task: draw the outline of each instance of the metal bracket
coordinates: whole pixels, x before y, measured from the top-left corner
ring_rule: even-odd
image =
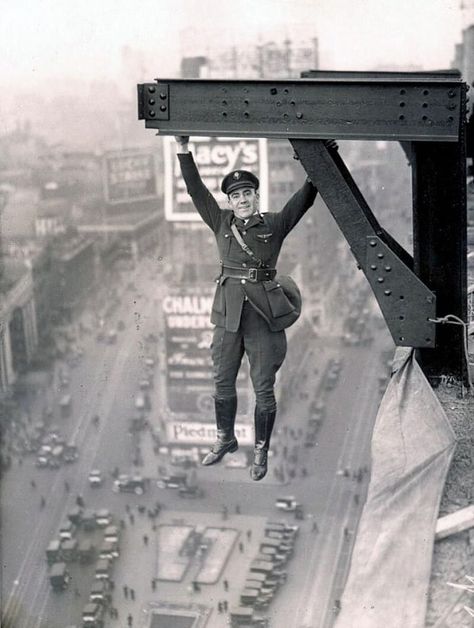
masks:
[[[435,347],[436,329],[435,323],[430,320],[436,318],[436,297],[413,272],[406,266],[383,240],[376,236],[368,236],[367,244],[366,266],[363,270],[372,288],[395,344],[399,346],[405,346],[431,348]]]
[[[169,85],[164,83],[156,84],[137,84],[138,104],[138,119],[166,121],[170,120],[169,101]]]
[[[413,271],[413,259],[379,224],[337,151],[327,149],[323,142],[318,140],[300,140],[290,139],[291,143],[310,178],[318,190],[349,244],[355,258],[368,279],[396,345],[420,348],[435,348],[436,334],[435,324],[427,320],[436,316],[436,299],[434,293],[428,289]]]

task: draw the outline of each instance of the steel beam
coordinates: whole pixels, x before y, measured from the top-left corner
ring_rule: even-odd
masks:
[[[457,75],[423,73],[416,75],[399,73],[394,76],[374,76],[366,78],[356,73],[347,73],[346,77],[331,76],[289,80],[246,80],[157,79],[155,83],[138,84],[138,114],[148,128],[154,128],[164,135],[176,135],[322,139],[328,138],[370,140],[376,139],[457,142],[461,126],[461,105],[464,85]]]
[[[432,348],[436,345],[436,326],[432,320],[436,315],[436,298],[432,291],[414,274],[412,257],[379,225],[337,151],[327,149],[322,141],[298,140],[290,141],[304,168],[318,190],[349,244],[352,252],[372,288],[395,344],[401,346]]]
[[[467,323],[467,226],[466,197],[466,159],[464,133],[457,144],[442,143],[438,144],[414,143],[412,162],[413,190],[413,222],[414,270],[421,280],[432,288],[437,297],[437,316],[441,318],[451,314]],[[464,352],[463,329],[460,325],[447,323],[438,325],[436,346],[434,350],[418,352],[417,358],[426,375],[433,380],[444,374],[466,378],[468,365]]]
[[[317,187],[349,243],[376,296],[395,343],[418,348],[418,357],[426,374],[433,379],[445,374],[464,378],[467,371],[461,326],[435,324],[435,318],[453,314],[466,322],[466,209],[465,174],[466,86],[457,71],[406,73],[372,72],[368,73],[308,71],[300,80],[191,80],[169,79],[138,85],[138,114],[146,126],[166,135],[285,138],[290,140],[305,169]],[[399,140],[406,151],[413,169],[414,215],[414,259],[379,225],[338,154],[328,150],[320,139]]]

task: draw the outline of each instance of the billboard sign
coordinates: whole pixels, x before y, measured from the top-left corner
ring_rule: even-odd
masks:
[[[215,423],[201,422],[193,421],[187,422],[170,421],[166,423],[166,430],[167,442],[170,444],[178,444],[209,445],[215,442],[217,436],[217,432]],[[240,445],[252,445],[254,441],[253,428],[250,424],[240,423],[236,423],[235,428],[235,433]]]
[[[152,152],[144,150],[124,150],[105,153],[103,157],[103,171],[105,198],[108,203],[117,203],[157,198],[157,172],[155,156]]]
[[[213,326],[210,322],[210,317],[213,298],[213,287],[194,285],[171,288],[162,301],[163,318],[165,329],[166,392],[168,409],[173,413],[183,413],[208,417],[211,422],[214,417],[214,381],[210,347],[212,342]],[[248,369],[242,368],[237,381],[238,387],[246,391],[248,384]],[[246,395],[242,393],[242,399],[239,398],[239,412],[246,411]]]
[[[228,172],[237,169],[244,169],[252,172],[260,179],[260,209],[262,213],[268,211],[268,175],[267,142],[265,138],[255,139],[215,138],[192,137],[188,147],[192,153],[202,179],[204,183],[216,200],[221,208],[228,208],[227,197],[220,191],[220,185],[223,178]],[[201,220],[186,189],[185,183],[182,177],[176,152],[176,144],[173,138],[166,136],[163,143],[164,147],[165,179],[165,216],[168,221],[177,221],[192,222]]]

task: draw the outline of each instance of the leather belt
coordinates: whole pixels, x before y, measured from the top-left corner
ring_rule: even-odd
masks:
[[[222,275],[225,277],[229,277],[243,279],[254,283],[271,280],[276,276],[277,270],[274,268],[247,268],[231,267],[222,265]]]

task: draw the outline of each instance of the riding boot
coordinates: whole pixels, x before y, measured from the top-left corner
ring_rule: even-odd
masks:
[[[254,459],[250,473],[252,480],[259,481],[267,474],[267,464],[268,452],[270,444],[270,440],[275,421],[276,414],[276,410],[261,409],[256,406],[255,411],[255,436]]]
[[[234,428],[237,406],[237,397],[223,398],[219,398],[215,397],[215,408],[217,432],[217,438],[210,451],[202,460],[202,465],[208,466],[219,462],[226,453],[237,451],[238,443],[234,433]]]

